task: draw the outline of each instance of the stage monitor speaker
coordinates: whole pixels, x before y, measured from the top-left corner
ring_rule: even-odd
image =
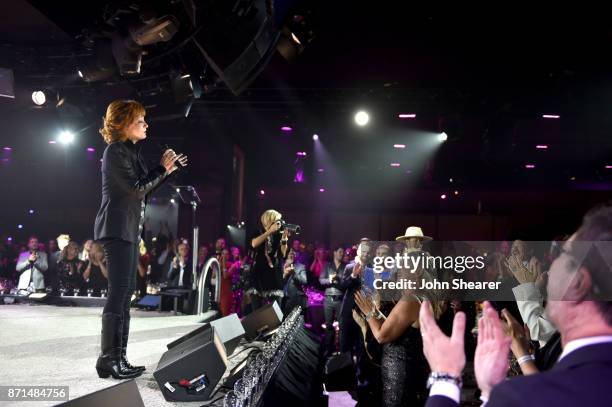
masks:
[[[231,355],[238,345],[240,341],[245,335],[245,330],[237,314],[234,313],[222,318],[209,322],[215,329],[224,345],[225,345],[227,355]]]
[[[204,11],[199,24],[202,28],[194,40],[195,44],[218,76],[234,94],[238,95],[258,76],[276,50],[276,46],[281,34],[275,24],[268,5],[269,0],[205,0],[198,7]]]
[[[224,345],[226,350],[226,355],[231,355],[241,340],[245,335],[245,331],[237,314],[230,314],[230,315],[210,322],[192,331],[168,344],[166,348],[170,349],[208,329],[208,324],[214,327],[217,334]]]
[[[167,401],[201,401],[209,399],[211,393],[227,369],[227,359],[224,347],[219,337],[212,326],[207,324],[197,330],[196,334],[192,335],[169,348],[162,356],[153,375]],[[189,385],[179,384],[184,378],[188,381]]]
[[[137,386],[135,380],[132,379],[78,398],[57,405],[56,407],[62,406],[67,407],[105,407],[109,406],[118,407],[145,407]]]
[[[261,332],[272,330],[279,326],[283,319],[283,314],[276,300],[273,304],[268,304],[254,311],[243,318],[241,322],[246,334],[246,337],[251,340],[256,338]]]

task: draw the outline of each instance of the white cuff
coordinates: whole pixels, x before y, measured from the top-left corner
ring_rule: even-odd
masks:
[[[432,384],[430,389],[429,396],[436,396],[434,395],[444,396],[453,400],[458,404],[460,404],[460,388],[454,383],[446,381],[437,381]]]

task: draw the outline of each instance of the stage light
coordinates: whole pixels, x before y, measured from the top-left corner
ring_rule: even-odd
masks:
[[[95,152],[95,149],[91,147],[89,147],[85,150],[88,152]]]
[[[459,191],[455,190],[454,193],[455,196],[459,195]]]
[[[308,154],[307,153],[303,151],[300,151],[295,154],[298,156],[304,157]]]
[[[544,114],[543,113],[542,118],[547,119],[559,119],[560,117],[560,115],[552,114]]]
[[[259,191],[259,192],[261,196],[265,195],[265,191],[263,189]]]
[[[42,91],[36,91],[32,93],[32,99],[35,104],[39,106],[45,104],[46,100],[46,96],[44,92]]]
[[[536,145],[536,149],[548,149],[548,145]]]
[[[446,194],[443,194],[439,197],[444,200],[445,199],[447,198]]]
[[[59,142],[66,145],[67,144],[69,144],[73,142],[75,137],[74,135],[75,134],[69,131],[65,130],[59,134]]]
[[[176,202],[174,198],[171,198],[170,201],[171,204],[175,204],[175,202]]]
[[[176,188],[176,192],[179,193],[180,193],[180,189],[178,188]]]
[[[301,45],[301,43],[297,36],[293,33],[291,33],[291,38],[299,45]]]
[[[451,183],[453,183],[453,178],[450,178],[449,181]]]
[[[28,214],[34,214],[34,210],[32,209],[31,208],[28,212],[30,213]]]
[[[526,164],[525,167],[527,169],[534,169],[535,167],[535,165],[533,164]]]
[[[47,143],[52,144],[56,144],[56,141],[55,140],[51,140]]]
[[[12,242],[13,238],[10,236],[6,239],[10,242]]]
[[[319,138],[320,137],[316,134],[315,133],[312,137],[314,141],[317,141]]]
[[[319,168],[317,171],[317,172],[322,173],[325,171],[324,168]]]
[[[84,76],[81,70],[78,70],[77,72],[79,77],[81,78],[85,77]]]
[[[368,113],[364,111],[360,111],[355,114],[354,119],[356,124],[360,126],[364,126],[368,124],[370,118]]]
[[[281,126],[281,131],[288,133],[293,131],[292,127],[288,126],[283,126],[282,128]]]
[[[319,192],[325,192],[325,188],[319,188]]]
[[[608,169],[612,169],[612,165],[606,165],[605,168]]]
[[[443,142],[447,141],[448,137],[448,136],[445,132],[441,132],[443,133],[438,134],[437,138],[439,142]]]
[[[395,163],[390,163],[390,166],[393,167],[400,167],[400,163],[397,163],[393,162]]]
[[[394,144],[394,146],[393,147],[397,149],[403,149],[407,146],[404,144]]]
[[[22,223],[21,225],[20,223],[17,227],[19,228],[17,229],[22,229],[23,227]]]
[[[416,114],[400,114],[397,116],[401,119],[409,119],[416,118]]]
[[[7,151],[12,151],[12,148],[7,146],[6,146],[2,148],[4,149],[2,150]]]

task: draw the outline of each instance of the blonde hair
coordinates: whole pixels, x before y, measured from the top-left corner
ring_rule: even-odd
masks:
[[[144,116],[146,113],[144,106],[135,100],[115,100],[108,105],[105,116],[103,118],[103,126],[99,131],[106,143],[109,144],[116,141],[124,141],[128,138],[125,132],[126,127],[133,123],[139,116]]]
[[[260,219],[263,226],[264,225],[265,226],[270,224],[281,219],[282,218],[282,214],[275,210],[271,209],[270,209],[268,210],[267,210],[262,214]]]

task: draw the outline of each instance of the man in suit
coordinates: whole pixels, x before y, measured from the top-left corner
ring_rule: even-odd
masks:
[[[606,406],[610,403],[612,376],[612,302],[608,301],[612,292],[612,205],[595,208],[586,215],[581,226],[564,245],[559,257],[554,260],[549,271],[547,313],[561,334],[563,350],[556,364],[551,370],[537,374],[505,380],[508,367],[507,358],[510,341],[505,335],[497,313],[489,303],[485,303],[484,317],[479,321],[479,334],[474,363],[477,382],[487,406],[540,406],[545,404],[568,406],[572,405]],[[425,354],[431,367],[429,407],[455,406],[459,404],[461,373],[465,364],[465,355],[463,347],[463,331],[465,327],[465,315],[459,311],[455,316],[452,335],[449,339],[437,327],[428,304],[421,307],[420,322]]]
[[[29,250],[20,254],[16,266],[16,270],[20,275],[18,287],[20,289],[27,289],[32,283],[34,290],[44,290],[45,286],[44,277],[44,273],[48,267],[47,256],[45,252],[38,250],[38,239],[35,235],[29,238],[28,247]]]

